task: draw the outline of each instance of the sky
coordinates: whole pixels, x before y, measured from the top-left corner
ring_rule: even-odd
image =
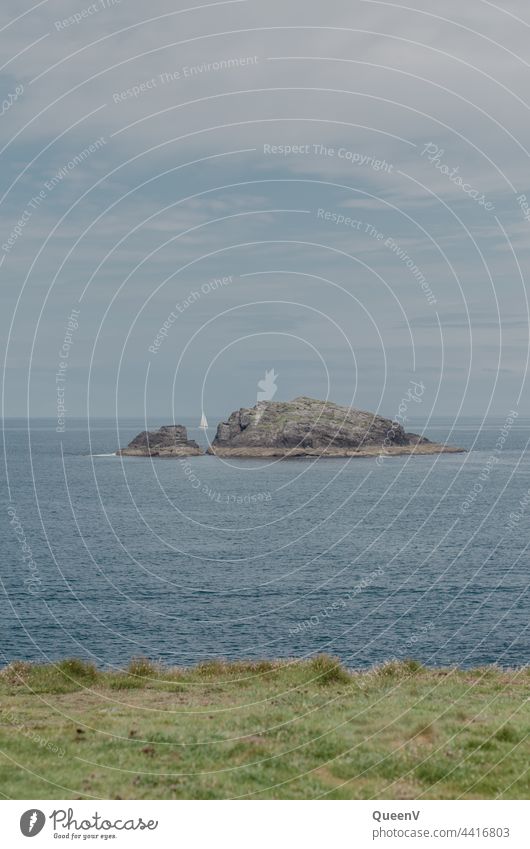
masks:
[[[225,417],[234,409],[255,405],[259,382],[270,368],[278,375],[275,401],[308,395],[394,416],[412,381],[424,386],[416,416],[507,416],[511,410],[530,415],[526,378],[529,340],[528,277],[530,223],[529,114],[530,10],[523,0],[497,4],[483,0],[393,3],[376,0],[232,0],[208,4],[165,0],[76,2],[4,0],[0,14],[2,112],[1,167],[0,330],[4,345],[3,416],[145,416],[165,422],[202,414]]]

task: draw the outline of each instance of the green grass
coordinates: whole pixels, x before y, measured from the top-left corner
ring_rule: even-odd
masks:
[[[19,661],[0,670],[0,793],[5,798],[127,798],[299,798],[368,799],[527,798],[530,790],[528,747],[530,670],[487,667],[472,670],[424,668],[415,661],[393,662],[367,671],[347,672],[334,658],[320,656],[306,662],[209,662],[190,669],[165,669],[139,657],[125,671],[105,672],[74,658],[55,665],[33,665]]]

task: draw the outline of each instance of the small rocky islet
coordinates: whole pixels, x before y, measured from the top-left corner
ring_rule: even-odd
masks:
[[[186,427],[179,425],[163,426],[155,431],[144,431],[139,434],[130,442],[126,448],[120,449],[115,453],[122,456],[157,456],[178,457],[204,454],[204,452],[194,440],[188,440]]]
[[[386,456],[418,454],[459,453],[465,450],[455,446],[432,442],[426,438],[406,431],[396,422],[378,415],[324,401],[301,396],[291,401],[261,401],[251,408],[242,408],[232,413],[226,421],[219,423],[215,437],[206,453],[222,457],[237,457],[258,458]],[[204,450],[193,440],[187,439],[187,429],[183,425],[164,426],[155,431],[142,431],[127,447],[115,452],[122,456],[178,457],[205,454]]]

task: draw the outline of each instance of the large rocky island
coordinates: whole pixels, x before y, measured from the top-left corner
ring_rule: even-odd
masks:
[[[405,431],[401,425],[383,417],[359,410],[301,396],[289,402],[260,401],[253,408],[242,408],[232,413],[228,419],[218,425],[216,435],[208,452],[223,457],[279,457],[324,456],[333,457],[356,456],[378,456],[383,458],[387,455],[414,454],[458,453],[464,450],[453,446],[432,442],[425,438]]]
[[[155,431],[143,431],[132,440],[126,448],[118,450],[117,454],[123,456],[144,456],[178,457],[203,454],[204,452],[194,440],[188,440],[186,428],[180,424],[171,426],[164,426]]]
[[[454,446],[432,442],[424,437],[408,432],[398,423],[374,414],[302,396],[288,402],[261,401],[251,408],[242,408],[232,413],[227,420],[218,424],[216,435],[207,453],[223,457],[330,457],[377,456],[382,462],[387,455],[457,453],[465,450]],[[193,440],[188,440],[186,427],[180,425],[162,427],[155,431],[144,431],[134,438],[127,447],[115,452],[122,456],[163,457],[178,457],[204,454],[204,450]]]

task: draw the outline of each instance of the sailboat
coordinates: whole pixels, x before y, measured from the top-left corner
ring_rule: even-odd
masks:
[[[205,415],[203,411],[200,423],[199,428],[206,430],[208,427],[208,423]]]

